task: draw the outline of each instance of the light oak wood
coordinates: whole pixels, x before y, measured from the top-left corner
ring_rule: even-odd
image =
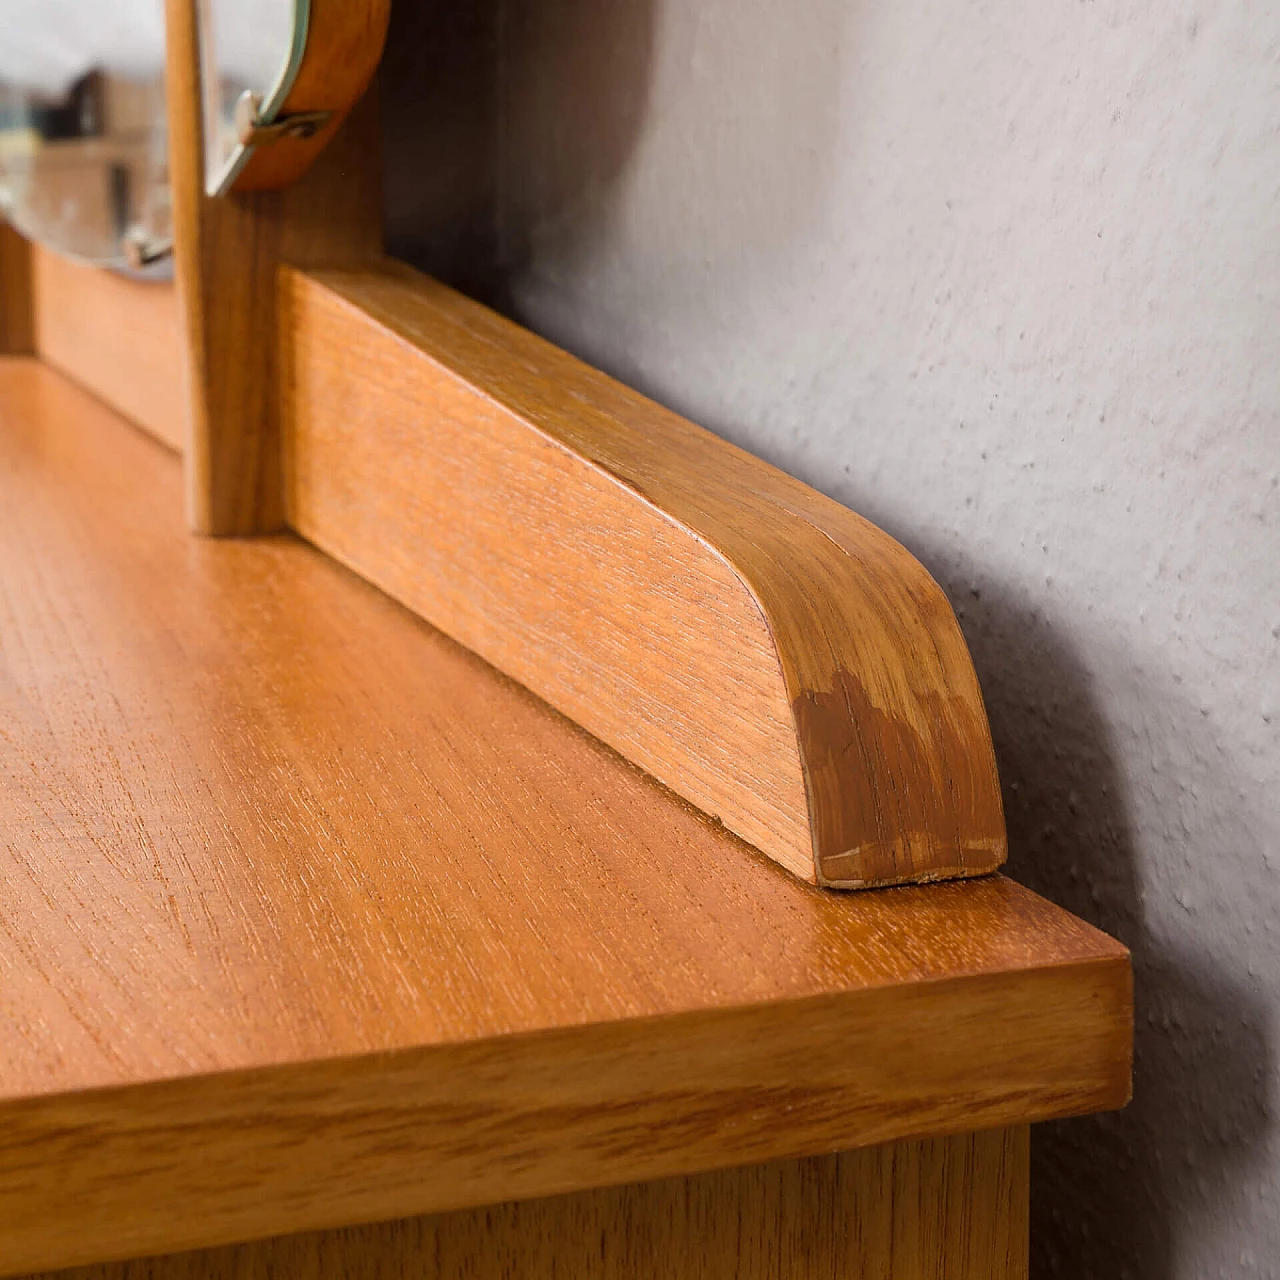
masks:
[[[281,188],[297,181],[331,141],[349,110],[364,94],[380,61],[390,14],[390,0],[310,0],[310,18],[304,58],[281,111],[284,115],[322,111],[331,112],[330,122],[310,138],[287,137],[271,145],[256,148],[233,186],[236,192]]]
[[[337,1231],[299,1235],[215,1250],[151,1258],[57,1273],[62,1280],[265,1280],[377,1280],[405,1277],[420,1280],[806,1280],[1026,1280],[1028,1250],[1028,1133],[1024,1127],[917,1142],[905,1142],[837,1155],[790,1161]]]
[[[266,191],[213,199],[205,196],[203,134],[195,0],[166,0],[167,82],[176,267],[185,331],[189,383],[187,477],[187,511],[192,528],[206,534],[243,534],[275,530],[282,525],[277,369],[276,269],[280,262],[346,264],[376,257],[381,251],[380,182],[376,101],[367,94],[302,180],[282,191]]]
[[[172,283],[137,281],[105,269],[75,264],[40,246],[34,246],[35,345],[38,354],[174,449],[182,449],[187,397],[183,378],[184,344],[176,293]]]
[[[1132,1021],[1128,955],[1118,944],[1002,877],[857,895],[826,894],[789,875],[389,599],[296,539],[190,540],[180,526],[179,460],[46,366],[0,360],[0,1069],[0,1271],[20,1272],[558,1193],[1118,1106],[1127,1097]]]
[[[1007,854],[999,785],[981,694],[962,635],[941,588],[900,545],[846,508],[640,396],[506,320],[408,268],[284,274],[288,523],[507,673],[796,874],[829,886],[860,887],[990,873]]]
[[[27,241],[0,218],[0,354],[30,354],[34,348],[32,279],[30,247]]]

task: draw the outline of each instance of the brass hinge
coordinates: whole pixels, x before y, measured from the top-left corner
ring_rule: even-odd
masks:
[[[171,237],[155,239],[144,228],[135,227],[126,234],[123,240],[123,255],[128,266],[135,271],[141,271],[172,256],[173,252],[173,241]]]
[[[235,111],[234,122],[239,143],[247,147],[271,145],[285,138],[304,140],[312,137],[330,120],[332,113],[327,110],[300,112],[279,116],[271,123],[264,123],[260,116],[262,101],[261,96],[251,91],[245,91],[238,100]]]

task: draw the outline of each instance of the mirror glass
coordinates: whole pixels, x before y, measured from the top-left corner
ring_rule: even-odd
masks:
[[[304,52],[310,0],[201,0],[201,46],[205,120],[206,187],[210,195],[226,194],[248,158],[248,151],[241,136],[246,120],[263,125],[275,120],[295,79]]]
[[[0,0],[0,209],[24,235],[70,257],[99,265],[140,266],[165,251],[171,232],[165,129],[163,0]]]

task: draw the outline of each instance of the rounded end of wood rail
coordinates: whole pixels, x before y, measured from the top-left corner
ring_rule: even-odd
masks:
[[[730,561],[765,620],[789,706],[807,810],[807,848],[783,850],[755,841],[778,859],[826,888],[857,889],[988,875],[1007,859],[1007,839],[997,765],[979,682],[955,615],[941,587],[900,543],[850,510],[778,472],[769,477],[775,507],[742,538],[737,530],[717,530],[716,548]]]
[[[407,268],[385,264],[357,271],[283,271],[286,510],[292,527],[531,690],[749,843],[807,881],[831,887],[858,888],[986,874],[1005,861],[1006,838],[993,748],[976,676],[954,613],[939,586],[899,543],[838,503],[639,395],[502,317]]]

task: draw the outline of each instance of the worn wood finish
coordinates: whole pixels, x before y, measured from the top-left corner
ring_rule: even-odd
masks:
[[[799,1280],[1025,1280],[1027,1269],[1028,1132],[1021,1128],[883,1146],[837,1155],[790,1161],[337,1231],[305,1234],[219,1249],[110,1264],[57,1273],[60,1280],[264,1280],[379,1280],[395,1276],[426,1280]]]
[[[288,189],[210,199],[205,193],[197,24],[194,0],[166,0],[167,82],[177,275],[185,328],[189,385],[188,516],[193,529],[208,534],[241,534],[274,530],[282,526],[275,272],[280,262],[343,264],[378,256],[381,250],[380,183],[376,102],[367,94],[305,177]]]
[[[180,528],[179,461],[44,364],[0,361],[0,1178],[0,1271],[18,1272],[583,1189],[1117,1106],[1128,1096],[1131,1009],[1127,953],[1103,935],[1001,877],[856,895],[827,894],[792,877],[389,599],[296,539],[190,540]]]
[[[298,181],[332,139],[347,113],[367,89],[380,60],[390,14],[390,0],[310,0],[311,13],[304,59],[283,107],[283,114],[331,111],[331,122],[309,139],[286,138],[270,146],[256,148],[234,185],[235,192],[280,188]]]
[[[7,223],[0,219],[0,354],[30,354],[34,349],[34,324],[31,256],[29,243]]]
[[[981,695],[962,635],[941,588],[900,545],[846,508],[636,394],[510,322],[406,267],[359,272],[287,273],[286,477],[289,524],[515,678],[790,870],[829,886],[859,887],[989,873],[1004,860],[1006,844],[997,773]]]
[[[182,449],[186,416],[186,390],[183,378],[184,344],[176,293],[172,283],[136,281],[105,269],[75,264],[40,246],[33,247],[36,324],[35,343],[38,354],[174,449]]]

